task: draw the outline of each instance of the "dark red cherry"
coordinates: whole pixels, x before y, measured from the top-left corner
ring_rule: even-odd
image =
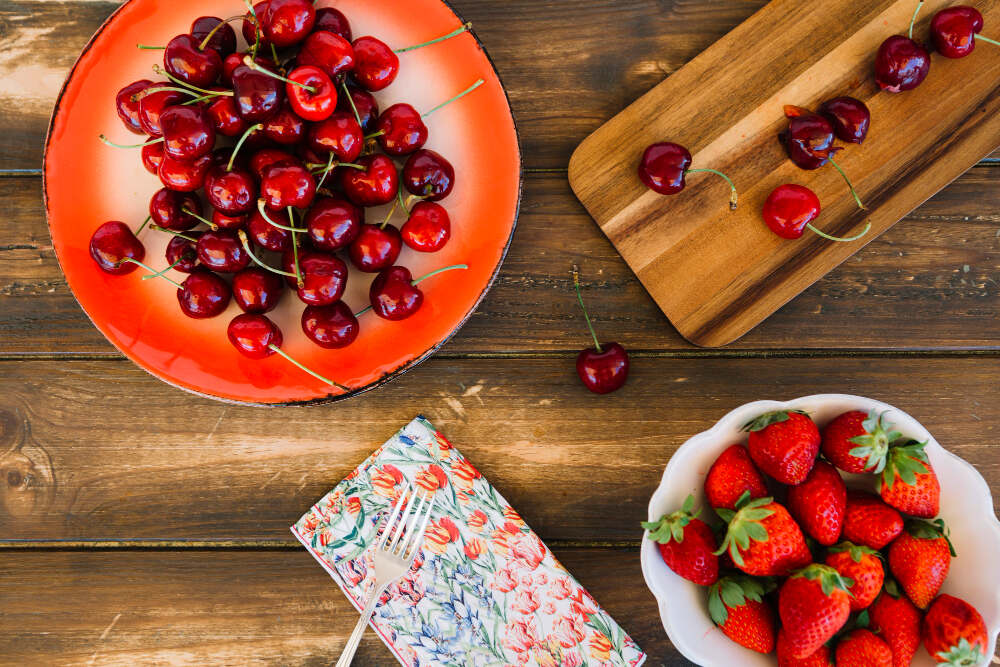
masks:
[[[796,239],[801,238],[807,225],[813,222],[820,215],[821,209],[820,200],[814,192],[806,187],[794,184],[785,184],[775,189],[764,203],[763,214],[764,221],[773,232],[784,239]]]
[[[201,215],[203,210],[201,201],[195,194],[184,192],[179,192],[164,188],[155,193],[150,201],[149,212],[153,222],[161,227],[176,231],[184,231],[199,225],[199,220],[190,213]]]
[[[295,113],[290,105],[286,102],[278,112],[266,121],[264,129],[264,134],[268,140],[276,144],[287,146],[296,145],[303,140],[306,130],[305,121]]]
[[[977,9],[967,6],[955,6],[939,11],[933,18],[931,24],[931,31],[932,39],[937,50],[947,58],[962,58],[972,53],[976,46],[977,34],[981,32],[984,26],[984,20],[982,15]]]
[[[361,157],[355,162],[364,169],[346,168],[341,169],[341,185],[348,199],[360,207],[371,207],[390,203],[395,197],[399,186],[399,177],[395,166],[391,159],[384,155],[374,154]]]
[[[288,47],[298,43],[305,39],[313,29],[316,16],[313,0],[270,0],[263,13],[259,16],[265,37],[276,46],[280,48]]]
[[[399,69],[399,58],[389,46],[374,37],[365,36],[357,39],[353,42],[355,61],[353,75],[356,81],[369,91],[379,91],[389,86],[397,77]]]
[[[242,27],[242,34],[249,47],[258,44],[258,52],[266,51],[270,44],[264,32],[260,27],[260,20],[262,19],[270,0],[264,0],[253,5],[253,15],[249,12],[245,15]]]
[[[311,173],[302,165],[298,163],[278,163],[269,167],[265,172],[261,183],[260,192],[261,197],[271,210],[283,210],[290,206],[304,209],[310,206],[316,194],[316,183]]]
[[[428,130],[422,119],[421,114],[409,104],[400,103],[388,107],[379,117],[376,129],[384,133],[377,139],[384,152],[391,156],[399,156],[408,155],[423,147],[428,137]]]
[[[197,250],[199,259],[206,268],[219,272],[232,273],[240,271],[247,267],[251,260],[249,254],[243,246],[234,230],[219,230],[204,232],[197,243]]]
[[[181,103],[188,98],[182,93],[171,90],[163,90],[142,95],[139,100],[139,115],[140,123],[144,132],[153,137],[158,137],[162,136],[160,117],[164,110],[170,107]]]
[[[826,117],[832,124],[837,137],[846,142],[860,144],[864,141],[869,130],[871,115],[867,106],[861,101],[851,97],[839,97],[824,103],[820,110],[820,114]]]
[[[196,38],[189,34],[183,34],[175,37],[168,43],[164,55],[164,65],[166,70],[175,77],[193,86],[204,88],[216,82],[222,72],[222,58],[218,52],[211,48],[207,48],[203,51],[199,49],[200,43]]]
[[[247,231],[250,238],[260,247],[276,252],[281,252],[291,249],[291,240],[292,232],[276,227],[266,220],[257,209],[250,214],[247,224]],[[268,212],[268,218],[281,225],[291,226],[291,220],[287,210]]]
[[[331,79],[319,67],[309,66],[300,66],[289,73],[288,79],[302,85],[291,83],[286,83],[286,94],[293,110],[297,116],[307,121],[316,122],[325,120],[333,114],[337,107],[338,94],[335,86]]]
[[[786,106],[785,113],[789,120],[788,127],[783,137],[788,154],[793,163],[805,170],[814,170],[824,166],[839,149],[834,146],[834,127],[827,118],[798,107]]]
[[[212,220],[213,224],[222,229],[230,229],[235,230],[244,228],[247,224],[249,215],[229,215],[217,210],[213,211]]]
[[[640,161],[638,172],[640,180],[650,189],[662,195],[673,195],[683,191],[686,186],[686,175],[692,165],[692,156],[686,148],[676,143],[664,142],[651,145],[645,151]]]
[[[405,319],[416,313],[420,308],[423,302],[424,296],[421,290],[413,284],[412,275],[407,268],[400,266],[392,266],[381,271],[371,285],[369,295],[373,310],[377,316],[392,321],[397,321]]]
[[[244,64],[244,60],[248,53],[244,52],[235,52],[224,59],[223,64],[222,81],[232,86],[232,74],[238,67]],[[259,54],[255,59],[255,63],[276,72],[277,67],[275,63],[269,58]]]
[[[350,245],[359,236],[365,218],[364,210],[343,199],[335,197],[321,197],[315,201],[304,220],[312,245],[319,250],[335,251]]]
[[[236,168],[229,172],[223,167],[212,167],[207,175],[205,183],[205,193],[209,203],[216,209],[228,215],[239,215],[248,213],[254,209],[256,204],[256,182],[252,173]]]
[[[130,273],[136,269],[138,265],[122,260],[131,259],[142,262],[145,256],[145,248],[132,231],[125,223],[118,221],[111,221],[103,224],[92,235],[89,246],[91,256],[102,271],[114,275],[124,275]]]
[[[160,166],[164,157],[164,151],[163,142],[152,144],[143,147],[141,151],[141,160],[146,170],[153,174],[158,174]]]
[[[258,123],[267,120],[279,112],[285,99],[284,83],[266,74],[251,69],[245,65],[241,65],[232,72],[232,81],[237,109],[242,117],[250,123]]]
[[[931,63],[929,54],[925,48],[910,38],[899,35],[895,35],[885,40],[878,50],[875,63],[875,79],[880,88],[886,92],[895,93],[911,90],[919,86],[928,75]]]
[[[244,312],[260,314],[272,311],[278,304],[286,287],[279,276],[262,268],[251,266],[235,274],[233,278],[232,287],[233,297],[237,304]]]
[[[296,163],[300,161],[293,155],[283,150],[271,148],[264,148],[254,154],[250,161],[249,166],[251,170],[256,176],[258,180],[263,179],[264,172],[272,165],[282,162]]]
[[[196,319],[205,319],[217,316],[226,310],[230,302],[232,295],[229,284],[215,273],[199,266],[182,282],[182,288],[177,291],[177,298],[183,313],[189,317]]]
[[[357,237],[349,247],[349,256],[355,267],[364,272],[373,273],[381,271],[393,265],[399,256],[402,248],[402,240],[399,230],[390,225],[382,226],[370,224],[363,224]]]
[[[316,9],[316,16],[314,28],[315,32],[324,31],[331,32],[340,36],[349,42],[352,40],[352,31],[347,17],[337,9],[329,7]]]
[[[579,377],[584,384],[592,393],[605,394],[616,391],[626,383],[629,370],[629,357],[624,347],[616,342],[602,344],[600,350],[589,348],[581,351],[578,356],[576,364]]]
[[[304,250],[299,252],[299,264],[304,283],[297,291],[299,299],[308,305],[322,306],[331,304],[340,300],[345,290],[348,276],[348,269],[346,264],[339,258],[334,255],[316,251]]]
[[[164,139],[164,152],[166,156],[179,160],[192,161],[209,153],[214,149],[216,138],[215,128],[202,109],[197,106],[174,106],[165,110],[160,117],[160,121]]]
[[[195,20],[192,24],[190,33],[199,46],[209,34],[213,34],[206,47],[215,50],[223,59],[235,52],[237,47],[237,39],[234,29],[227,23],[216,29],[219,24],[223,22],[221,18],[205,16]]]
[[[439,201],[447,197],[452,191],[455,181],[455,174],[453,166],[441,155],[431,150],[421,149],[410,156],[403,169],[403,181],[408,191],[431,201]]]
[[[186,233],[182,236],[175,236],[168,242],[165,253],[165,257],[169,266],[173,266],[174,270],[184,273],[192,273],[198,265],[198,259],[196,247],[197,239],[201,236],[200,232],[193,231]],[[193,242],[184,236],[196,239]]]
[[[408,219],[401,229],[401,236],[403,241],[408,247],[421,252],[436,252],[446,245],[451,235],[451,229],[450,218],[446,210],[438,204],[433,202],[420,202],[414,206]]]
[[[295,62],[300,66],[314,66],[320,69],[332,79],[336,80],[339,75],[351,71],[355,65],[354,49],[349,41],[332,32],[318,31],[311,35],[305,40]]]
[[[351,112],[336,112],[327,119],[310,126],[308,133],[308,144],[319,156],[326,157],[332,153],[336,161],[351,163],[358,159],[362,151],[364,142],[364,133]]]
[[[119,91],[116,97],[116,110],[125,127],[130,131],[137,134],[144,134],[145,131],[140,120],[139,100],[132,98],[153,84],[148,80],[141,80],[130,84]]]
[[[263,359],[275,354],[273,347],[280,347],[283,341],[280,329],[266,315],[245,313],[234,318],[230,323],[227,330],[228,337],[233,346],[241,353],[251,359]]]
[[[205,107],[205,111],[217,132],[228,137],[237,137],[243,134],[248,128],[248,124],[239,113],[234,96],[216,96],[208,101]]]
[[[338,110],[346,113],[354,118],[355,108],[360,119],[361,127],[365,133],[373,131],[379,116],[379,107],[374,95],[364,89],[353,86],[348,87],[349,96],[341,95],[338,102]]]
[[[339,349],[351,345],[358,337],[360,330],[358,319],[342,300],[326,306],[307,306],[304,310],[301,317],[301,324],[303,332],[316,344],[326,349]]]
[[[164,155],[158,174],[163,185],[169,189],[182,192],[193,192],[203,187],[208,169],[213,165],[212,155],[205,155],[191,162],[176,160]]]

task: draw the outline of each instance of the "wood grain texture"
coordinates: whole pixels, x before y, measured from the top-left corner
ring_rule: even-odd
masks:
[[[302,548],[292,551],[179,551],[24,553],[0,557],[0,594],[4,630],[0,635],[0,661],[10,665],[57,665],[130,666],[139,664],[266,665],[320,666],[334,664],[358,615],[331,579]],[[637,550],[594,550],[560,549],[555,554],[650,656],[650,665],[677,667],[689,665],[666,640],[652,595],[642,585]],[[382,643],[369,631],[354,663],[359,666],[397,664]]]
[[[544,539],[583,544],[639,540],[638,525],[669,457],[686,439],[710,427],[729,410],[752,400],[831,392],[864,394],[893,404],[917,417],[945,446],[975,465],[993,486],[1000,484],[997,426],[1000,421],[1000,357],[963,358],[717,359],[636,359],[627,387],[608,397],[589,394],[575,377],[572,359],[474,360],[432,360],[382,389],[336,406],[269,411],[220,404],[166,387],[126,361],[64,362],[0,362],[0,510],[0,541],[108,540],[281,541],[292,543],[287,527],[418,411],[432,420],[507,498]]]
[[[799,0],[775,0],[582,142],[570,163],[570,180],[578,196],[680,333],[697,345],[718,347],[736,340],[997,147],[1000,137],[1000,92],[993,69],[973,60],[949,61],[935,54],[931,74],[919,89],[903,95],[879,93],[872,76],[872,61],[881,41],[907,25],[914,9],[910,0],[826,3],[822,12]],[[837,160],[851,176],[871,211],[859,210],[833,166],[808,173],[794,166],[775,137],[787,126],[783,104],[818,107],[823,101],[844,93],[863,99],[873,111],[873,129],[864,145],[840,152]],[[777,237],[760,221],[760,209],[766,197],[780,183],[806,184],[820,196],[825,210],[817,225],[831,235],[854,235],[867,220],[873,227],[866,241],[834,244],[811,234],[794,243]],[[637,162],[647,144],[667,139],[690,147],[696,167],[713,167],[731,175],[741,192],[742,206],[733,213],[725,206],[728,188],[722,180],[699,173],[683,194],[666,198],[650,191],[634,176]],[[924,34],[933,13],[950,4],[945,0],[930,0],[915,34]],[[1000,23],[1000,0],[979,3],[986,18]],[[830,29],[829,12],[838,15],[838,29]],[[747,44],[768,43],[768,49],[748,49]]]

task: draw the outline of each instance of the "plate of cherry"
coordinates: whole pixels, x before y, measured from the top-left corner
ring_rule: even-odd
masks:
[[[44,179],[47,214],[55,251],[74,295],[98,329],[132,361],[169,384],[223,401],[268,405],[334,401],[377,387],[426,359],[462,326],[491,286],[512,238],[520,202],[521,162],[517,134],[506,94],[493,65],[470,28],[441,0],[328,1],[128,0],[98,31],[76,63],[57,102],[46,145]]]

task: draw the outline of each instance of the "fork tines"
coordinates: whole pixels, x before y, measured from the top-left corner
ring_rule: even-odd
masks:
[[[435,498],[434,494],[418,495],[407,482],[386,523],[378,548],[404,560],[412,560],[420,545],[432,512]],[[418,502],[413,502],[416,497]]]

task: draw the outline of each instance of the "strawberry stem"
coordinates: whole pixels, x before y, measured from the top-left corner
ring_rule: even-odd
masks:
[[[468,31],[471,27],[471,23],[465,23],[459,28],[447,34],[423,43],[395,50],[395,53],[403,53],[415,50],[441,42],[452,38]]]
[[[701,168],[699,169],[689,169],[686,173],[693,173],[706,172],[714,174],[726,180],[731,187],[730,206],[731,210],[736,210],[738,207],[738,193],[734,182],[725,174],[717,170],[706,168]]]
[[[327,384],[338,388],[346,392],[350,391],[350,388],[330,380],[305,366],[275,345],[271,344],[268,348],[278,354],[301,370]]]
[[[582,298],[582,294],[579,279],[579,272],[578,267],[574,265],[573,270],[573,281],[579,303],[585,316],[586,323],[593,338],[596,350],[600,355],[603,351],[589,317],[589,314]]]
[[[446,101],[434,107],[430,110],[422,114],[422,118],[426,118],[438,110],[466,96],[481,86],[486,82],[480,78],[477,82],[465,90]]]

